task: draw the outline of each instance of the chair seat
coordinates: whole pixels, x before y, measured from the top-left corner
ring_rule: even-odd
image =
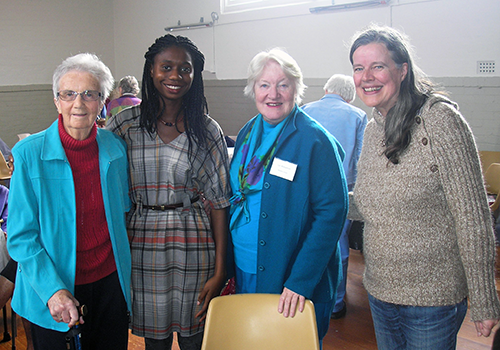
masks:
[[[277,311],[280,295],[272,294],[236,294],[214,298],[210,303],[207,314],[202,350],[277,350],[284,349],[288,350],[301,349],[314,350],[319,348],[319,344],[314,306],[311,300],[306,301],[304,312],[297,311],[295,316],[286,318]]]

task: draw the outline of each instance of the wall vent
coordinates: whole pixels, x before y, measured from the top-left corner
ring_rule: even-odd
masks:
[[[495,67],[495,61],[477,61],[477,74],[494,74],[496,70]]]

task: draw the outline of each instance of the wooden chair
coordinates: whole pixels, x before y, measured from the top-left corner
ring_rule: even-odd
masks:
[[[319,349],[319,342],[313,301],[307,300],[304,310],[301,314],[298,310],[295,316],[286,318],[277,311],[280,295],[272,294],[236,294],[213,298],[208,309],[202,346],[201,350],[270,350],[285,349],[289,350],[300,349],[315,350]]]
[[[499,208],[500,204],[500,195],[499,197],[500,190],[500,163],[491,163],[487,169],[484,176],[485,177],[486,189],[488,194],[496,196],[495,200],[490,206],[493,213]]]

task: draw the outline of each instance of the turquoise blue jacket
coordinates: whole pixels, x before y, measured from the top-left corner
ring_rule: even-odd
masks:
[[[347,184],[342,164],[344,153],[342,148],[332,135],[300,109],[296,108],[288,118],[292,118],[284,130],[276,150],[274,157],[297,165],[293,182],[272,174],[268,171],[264,176],[259,223],[257,259],[257,292],[281,294],[285,287],[315,302],[329,302],[334,298],[338,284],[342,276],[342,267],[338,245],[338,240],[346,218],[348,206]],[[228,252],[229,274],[233,273],[232,241]],[[239,136],[247,133],[254,120],[254,118],[240,130]],[[240,148],[243,137],[238,137],[235,147],[235,153]]]
[[[18,268],[14,294],[12,300],[12,308],[21,316],[42,327],[59,331],[68,331],[68,324],[55,322],[51,317],[47,303],[53,293],[65,288],[74,294],[74,288],[76,268],[76,213],[75,192],[72,171],[61,142],[58,130],[57,119],[49,128],[18,142],[12,150],[15,161],[15,168],[10,185],[9,208],[8,239],[7,247],[12,258],[18,262]],[[101,183],[106,216],[118,274],[122,290],[130,310],[130,292],[131,260],[125,220],[125,213],[130,209],[127,154],[125,142],[108,130],[98,129],[96,140],[99,148],[99,162]]]

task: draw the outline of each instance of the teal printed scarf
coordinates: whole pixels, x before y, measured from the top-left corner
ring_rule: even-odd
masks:
[[[262,139],[264,122],[261,113],[256,118],[245,137],[238,152],[233,155],[230,171],[231,184],[233,191],[233,195],[230,199],[231,207],[231,220],[230,227],[234,229],[236,222],[240,221],[240,216],[244,215],[244,225],[250,221],[250,215],[246,201],[246,196],[262,190],[263,176],[274,155],[282,131],[288,123],[290,117],[295,110],[295,108],[285,120],[272,129],[266,137]]]

